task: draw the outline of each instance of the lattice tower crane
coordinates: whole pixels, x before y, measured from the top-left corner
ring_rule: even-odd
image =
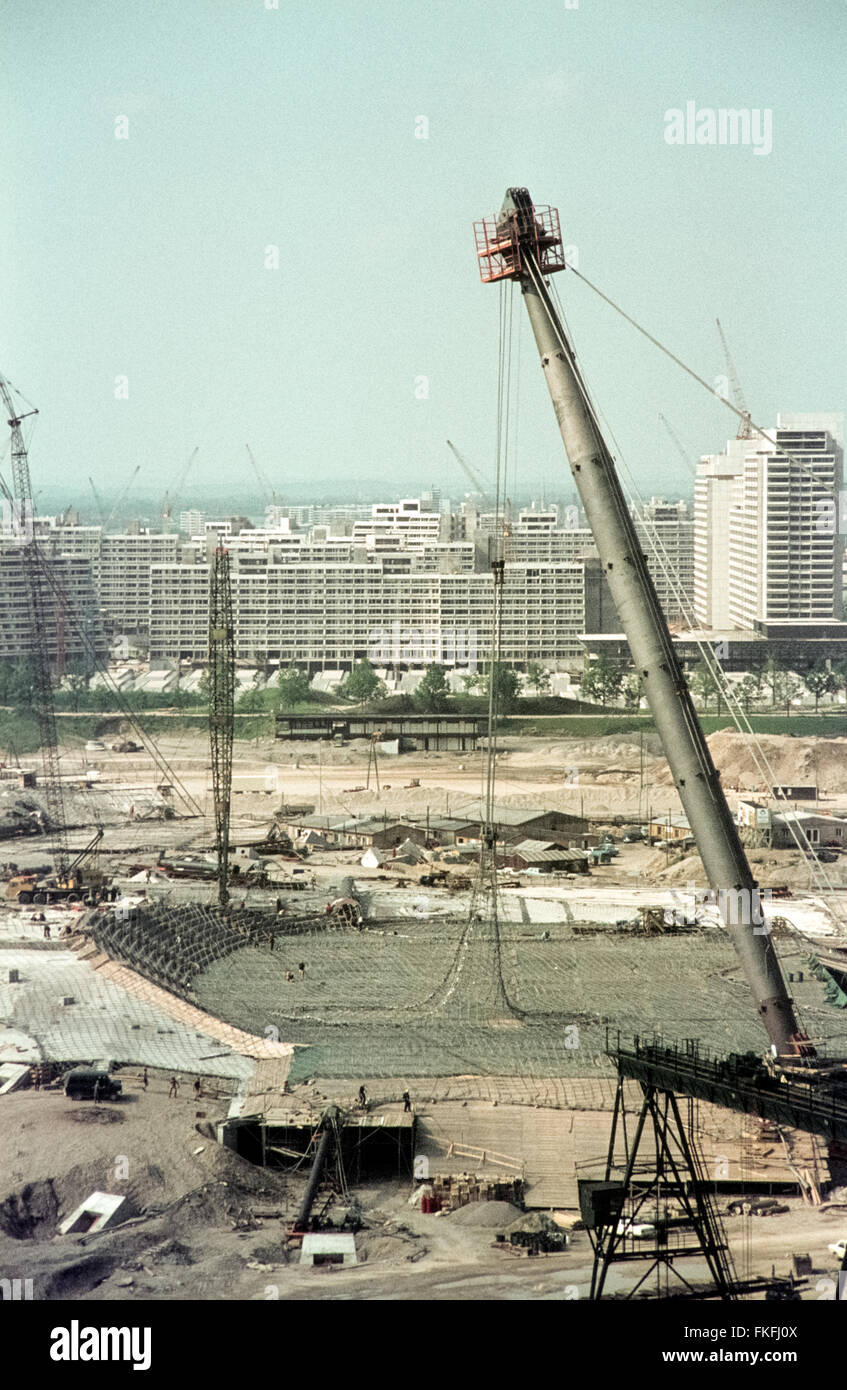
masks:
[[[51,609],[58,614],[58,608],[48,602],[42,557],[35,537],[33,498],[28,456],[22,429],[23,420],[38,413],[34,407],[24,413],[17,410],[8,381],[0,374],[0,395],[6,408],[11,436],[12,489],[15,504],[13,522],[21,537],[21,551],[29,612],[30,639],[26,653],[30,665],[32,684],[32,706],[38,726],[43,768],[43,792],[47,810],[48,830],[53,839],[52,856],[57,877],[64,878],[67,872],[68,856],[64,804],[60,775],[54,696],[47,643],[48,619]]]

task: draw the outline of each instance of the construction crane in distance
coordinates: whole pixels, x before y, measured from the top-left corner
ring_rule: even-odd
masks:
[[[257,461],[248,443],[245,447],[252,467],[264,495],[265,507],[278,505],[278,498],[275,490],[270,483],[265,473],[261,470]]]
[[[447,445],[467,477],[473,485],[475,491],[484,499],[487,497],[487,491],[476,473],[464,457],[449,439]]]
[[[688,471],[693,475],[696,473],[696,467],[692,464],[690,456],[676,433],[665,416],[660,411],[658,418],[663,424],[675,446]]]
[[[738,376],[720,320],[716,318],[716,324],[722,344],[726,365],[728,382],[733,404],[741,412],[743,417],[740,421],[736,439],[751,439],[755,437],[751,421],[751,413],[747,407]]]
[[[96,488],[92,478],[89,476],[88,481],[99,513],[101,525],[105,527],[106,512],[103,502]]]
[[[38,726],[43,768],[43,788],[48,820],[47,831],[53,838],[53,859],[57,878],[66,878],[68,859],[64,805],[60,776],[54,696],[47,642],[49,605],[42,570],[42,559],[35,535],[33,498],[28,456],[22,429],[23,420],[38,413],[36,407],[24,412],[17,411],[9,382],[0,374],[0,390],[11,432],[12,492],[14,503],[11,523],[19,531],[29,615],[30,647],[23,655],[29,660],[32,684],[32,706]]]
[[[160,507],[160,511],[163,521],[163,530],[166,534],[170,529],[170,522],[175,501],[180,497],[190,469],[199,450],[199,445],[193,451],[182,469],[174,488],[166,491]]]
[[[233,735],[234,731],[234,636],[229,552],[220,544],[213,552],[210,571],[209,676],[210,680],[209,717],[217,859],[218,899],[222,907],[229,902],[228,884]]]
[[[105,530],[112,521],[123,504],[130,490],[135,479],[140,471],[140,465],[136,465],[134,470],[116,499],[109,514],[105,518],[103,524]]]

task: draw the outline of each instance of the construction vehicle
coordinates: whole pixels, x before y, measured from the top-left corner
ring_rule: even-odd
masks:
[[[292,858],[301,858],[300,853],[295,848],[288,834],[280,829],[274,822],[269,829],[264,839],[252,843],[250,848],[260,854],[269,855],[275,855]]]
[[[105,1069],[90,1067],[76,1067],[68,1071],[64,1076],[62,1082],[65,1096],[71,1099],[86,1099],[114,1101],[122,1096],[122,1082],[114,1077]]]
[[[84,848],[72,860],[64,872],[54,872],[43,876],[38,873],[24,873],[15,875],[7,884],[6,899],[24,906],[33,903],[39,905],[60,903],[71,904],[82,903],[89,907],[103,901],[113,901],[118,895],[118,890],[112,886],[96,862],[96,853],[104,833],[101,827]],[[94,865],[87,862],[94,858]]]

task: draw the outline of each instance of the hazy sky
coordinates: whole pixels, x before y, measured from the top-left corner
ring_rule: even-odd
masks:
[[[145,491],[173,482],[196,444],[192,484],[250,481],[247,441],[281,497],[303,500],[335,480],[344,494],[412,492],[433,482],[458,497],[467,485],[443,442],[449,436],[484,475],[494,452],[499,288],[478,282],[471,223],[498,210],[508,184],[526,184],[537,202],[559,206],[566,242],[578,248],[579,268],[711,381],[725,370],[713,319],[722,319],[754,417],[770,425],[777,410],[845,409],[845,60],[847,9],[843,0],[649,0],[526,0],[507,5],[491,0],[322,0],[45,0],[3,0],[3,313],[0,368],[41,410],[30,451],[34,485],[66,482],[79,497],[90,473],[106,495],[117,491],[138,463]],[[663,410],[693,455],[718,449],[735,430],[730,416],[662,358],[568,273],[556,277],[585,373],[643,490],[687,491],[691,480],[656,416]],[[572,486],[527,325],[521,327],[518,488],[568,494]],[[771,149],[667,143],[665,113],[694,101],[697,109],[748,108],[771,122]],[[116,379],[126,376],[130,398],[116,399]],[[419,378],[428,377],[428,398],[415,396]]]

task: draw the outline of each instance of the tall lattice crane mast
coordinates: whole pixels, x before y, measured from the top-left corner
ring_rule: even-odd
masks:
[[[53,839],[53,859],[56,874],[63,878],[67,871],[68,859],[64,806],[59,770],[58,744],[50,663],[47,647],[47,618],[49,609],[42,560],[35,537],[33,499],[28,456],[22,429],[22,420],[39,412],[34,408],[21,414],[17,411],[8,382],[0,374],[0,393],[7,412],[11,434],[12,490],[15,503],[12,523],[19,532],[22,543],[21,551],[29,611],[30,645],[26,654],[30,665],[32,685],[32,707],[38,724],[43,767],[43,793],[47,808],[48,830]]]
[[[230,820],[234,718],[234,636],[229,553],[222,545],[213,552],[210,576],[209,671],[210,682],[209,713],[217,860],[218,896],[221,906],[229,901],[228,887]]]

